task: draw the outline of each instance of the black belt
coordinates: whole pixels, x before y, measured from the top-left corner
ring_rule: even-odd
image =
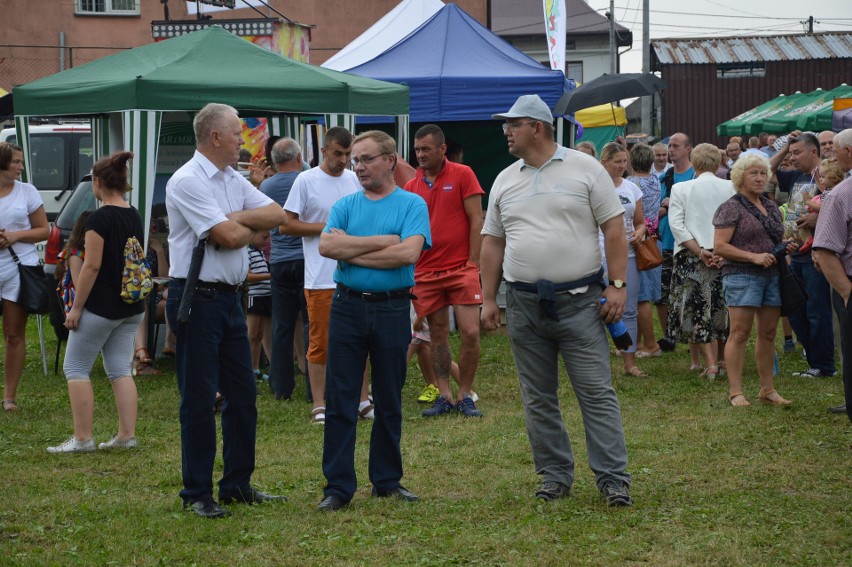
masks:
[[[342,284],[337,284],[337,290],[351,297],[360,299],[367,302],[379,302],[394,299],[417,299],[407,288],[394,290],[374,292],[363,292],[352,289]]]
[[[197,289],[209,291],[217,291],[222,292],[237,293],[243,288],[243,284],[230,284],[222,282],[209,282],[198,280],[195,287]],[[187,279],[183,278],[171,278],[179,283],[185,285]]]

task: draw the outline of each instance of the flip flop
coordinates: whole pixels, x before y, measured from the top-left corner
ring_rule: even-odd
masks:
[[[631,368],[624,371],[624,376],[641,377],[648,377],[648,374],[635,366]]]
[[[645,358],[658,357],[662,355],[662,349],[658,348],[657,350],[651,351],[636,351],[635,355],[637,359],[638,358]]]

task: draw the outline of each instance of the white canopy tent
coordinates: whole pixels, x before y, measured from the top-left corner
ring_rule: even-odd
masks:
[[[397,6],[350,43],[321,65],[323,67],[339,71],[347,70],[367,62],[381,54],[404,38],[444,7],[444,3],[440,0],[402,0]]]

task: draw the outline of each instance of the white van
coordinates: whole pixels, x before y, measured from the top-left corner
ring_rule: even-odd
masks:
[[[72,123],[54,125],[30,126],[30,156],[24,156],[31,176],[30,182],[39,189],[49,221],[53,221],[67,199],[82,177],[90,172],[93,162],[93,143],[89,124]],[[0,141],[18,144],[15,128],[0,130]]]

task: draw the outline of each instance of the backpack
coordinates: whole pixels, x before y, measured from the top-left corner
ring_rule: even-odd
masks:
[[[71,275],[71,271],[67,258],[75,255],[85,259],[85,251],[73,248],[65,252],[60,252],[58,259],[62,261],[65,265],[64,275],[61,282],[57,284],[57,293],[65,314],[67,314],[72,308],[75,296],[75,287]]]
[[[153,289],[153,280],[150,267],[141,244],[135,236],[130,236],[125,244],[124,251],[125,264],[122,274],[120,296],[125,303],[132,304],[145,299]]]

